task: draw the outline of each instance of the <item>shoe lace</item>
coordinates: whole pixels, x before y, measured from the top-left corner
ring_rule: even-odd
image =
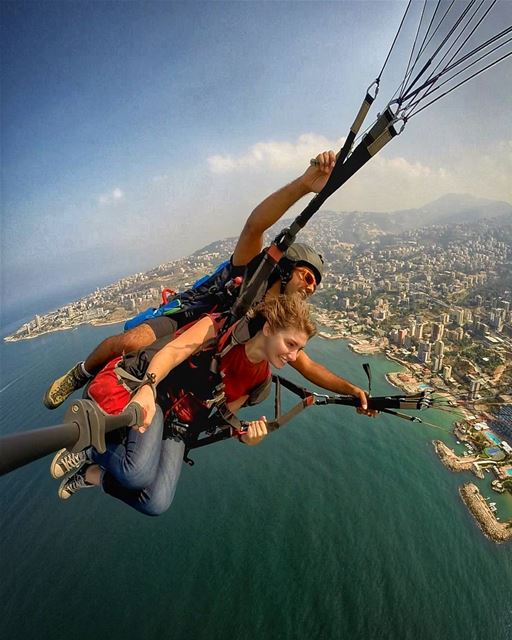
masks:
[[[63,377],[56,390],[56,394],[67,394],[74,391],[77,387],[78,381],[77,377],[72,370],[70,373]]]
[[[82,474],[78,473],[73,477],[69,480],[65,488],[72,493],[86,486],[85,478]]]
[[[76,467],[80,464],[85,461],[85,456],[83,452],[79,452],[77,453],[70,453],[66,455],[60,460],[60,464],[68,471]]]

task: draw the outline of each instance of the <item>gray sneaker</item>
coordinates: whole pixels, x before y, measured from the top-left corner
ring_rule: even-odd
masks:
[[[87,483],[85,479],[86,468],[91,465],[84,465],[84,466],[68,478],[64,478],[61,483],[58,490],[58,497],[62,500],[67,500],[78,491],[82,489],[95,488],[96,485]]]
[[[50,474],[55,479],[59,479],[71,472],[78,471],[89,459],[84,450],[77,453],[73,453],[64,448],[57,452],[52,461],[50,467]]]
[[[74,391],[79,389],[85,385],[90,378],[84,374],[81,367],[82,363],[78,363],[70,370],[62,376],[53,381],[46,392],[43,401],[44,405],[49,409],[54,409],[61,405]]]

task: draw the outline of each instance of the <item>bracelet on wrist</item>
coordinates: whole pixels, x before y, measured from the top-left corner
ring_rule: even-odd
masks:
[[[152,373],[146,373],[145,377],[142,381],[139,387],[140,390],[143,386],[150,386],[151,389],[153,393],[154,399],[155,401],[157,397],[156,382],[156,374]]]

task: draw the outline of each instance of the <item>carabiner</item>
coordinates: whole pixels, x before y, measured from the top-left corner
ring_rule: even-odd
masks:
[[[367,94],[369,94],[371,89],[375,86],[375,93],[372,97],[370,93],[370,98],[371,96],[374,101],[377,96],[379,92],[380,79],[378,78],[373,82],[371,83],[367,89]]]
[[[325,394],[319,394],[315,392],[310,393],[315,399],[314,405],[327,405],[329,398],[331,397]]]
[[[403,131],[406,125],[408,119],[405,115],[403,116],[397,117],[393,125],[397,122],[398,122],[402,121],[402,125],[399,130],[397,130],[396,136],[400,135]]]

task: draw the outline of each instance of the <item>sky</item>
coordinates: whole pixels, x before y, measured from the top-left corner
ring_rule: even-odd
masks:
[[[311,158],[324,149],[339,149],[369,85],[379,73],[407,4],[401,0],[312,2],[7,2],[1,2],[1,289],[1,311],[8,314],[26,295],[43,301],[62,290],[77,292],[182,256],[214,240],[238,235],[248,214],[266,195],[301,174]],[[510,59],[457,90],[408,122],[404,131],[324,205],[331,211],[389,211],[421,206],[447,193],[467,193],[479,197],[512,201],[511,67]],[[403,74],[414,31],[411,26],[394,51],[384,74],[374,114],[387,103]],[[484,25],[491,33],[512,22],[512,1],[501,0]],[[297,214],[307,203],[306,198],[291,211]]]

